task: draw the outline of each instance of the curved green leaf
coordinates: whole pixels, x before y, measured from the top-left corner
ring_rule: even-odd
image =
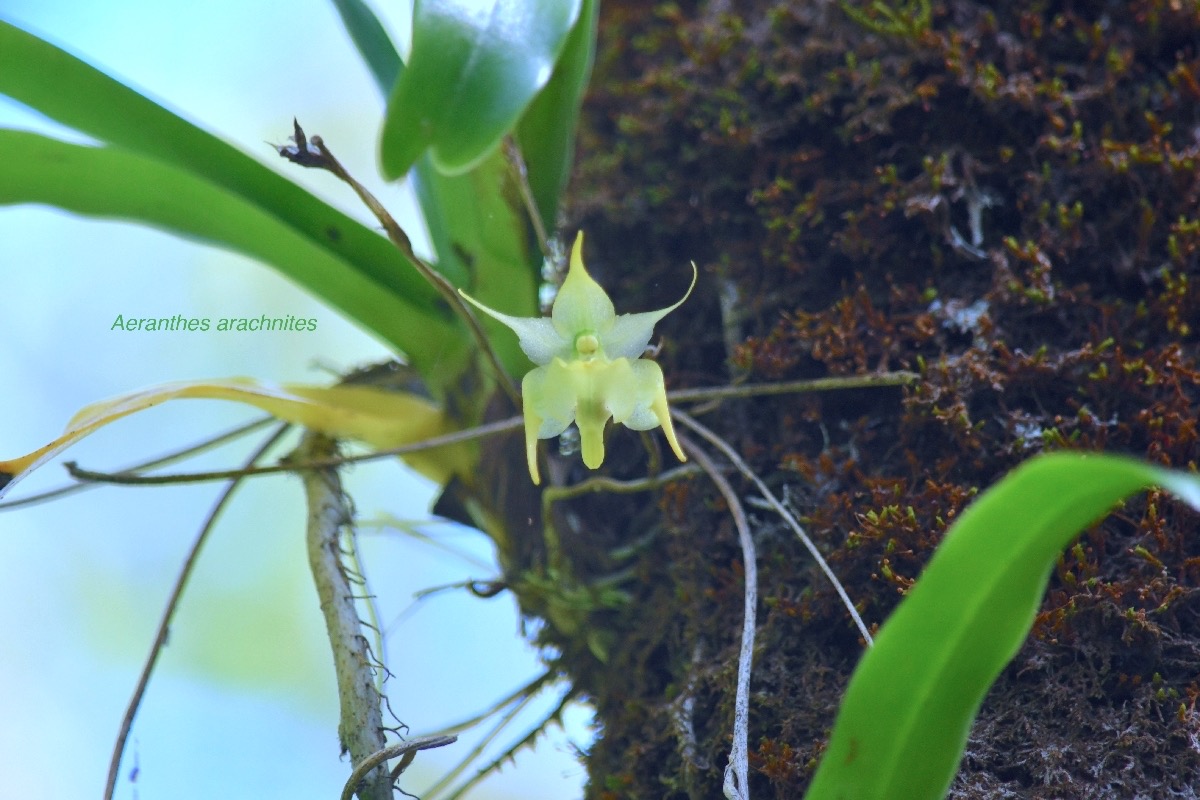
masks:
[[[398,52],[380,21],[364,0],[332,0],[350,37],[369,69],[378,88],[385,101],[405,67]],[[451,244],[455,240],[446,217],[456,210],[439,205],[430,189],[438,180],[452,180],[434,170],[426,152],[417,160],[410,176],[436,257],[433,266],[454,285],[461,286],[469,280],[469,269]],[[469,200],[473,208],[485,201]]]
[[[432,304],[417,305],[365,275],[290,226],[240,196],[184,170],[146,156],[115,147],[94,147],[72,144],[33,133],[0,129],[0,204],[43,203],[86,215],[132,219],[234,250],[271,264],[285,265],[288,276],[405,351],[419,370],[451,356],[461,337]]]
[[[361,0],[332,0],[344,26],[384,95],[388,94],[403,70],[403,64],[388,34],[372,10]]]
[[[879,632],[873,647],[865,654],[851,679],[827,750],[806,796],[807,800],[931,800],[944,797],[961,759],[971,723],[988,689],[1027,636],[1057,557],[1075,536],[1128,495],[1152,485],[1162,486],[1200,510],[1200,476],[1161,469],[1131,459],[1097,454],[1057,453],[1031,459],[977,499],[954,525],[921,576]]]
[[[393,180],[404,175],[428,147],[436,168],[452,174],[467,171],[489,153],[513,126],[539,90],[547,83],[580,10],[582,0],[415,0],[412,50],[409,63],[392,91],[381,138],[381,162],[385,176]]]
[[[525,112],[517,128],[517,138],[528,169],[528,180],[544,226],[549,231],[553,231],[557,225],[559,199],[568,179],[574,155],[575,132],[583,96],[590,74],[594,56],[598,15],[598,0],[583,0],[581,12],[569,35],[551,79]]]
[[[194,174],[230,196],[236,196],[310,243],[307,252],[324,251],[321,263],[339,265],[330,273],[335,281],[348,281],[347,273],[358,273],[357,284],[370,288],[355,296],[330,288],[341,297],[335,305],[403,350],[420,369],[418,352],[431,350],[427,338],[457,331],[448,309],[396,248],[376,232],[340,212],[228,144],[184,120],[70,54],[10,24],[0,21],[0,91],[58,121],[99,139]],[[326,296],[325,280],[305,261],[267,260],[273,266],[320,296]],[[38,200],[6,190],[7,202],[44,202],[59,206],[49,186],[41,186]],[[402,310],[390,321],[376,316],[380,292],[393,296],[389,308]],[[434,328],[426,327],[421,320],[438,321]],[[443,338],[464,341],[456,332]],[[228,241],[228,245],[248,253],[244,247]],[[65,177],[61,175],[55,186],[63,186]],[[93,187],[97,201],[101,187]],[[118,214],[112,210],[91,213]]]
[[[437,269],[457,286],[470,288],[483,302],[529,316],[536,313],[538,269],[530,247],[523,207],[517,202],[518,192],[511,184],[510,170],[500,152],[485,157],[469,172],[451,177],[434,170],[426,153],[417,160],[411,178],[435,249]],[[378,20],[361,0],[333,0],[384,96],[390,88],[389,75],[404,69],[397,53]],[[502,334],[492,339],[503,362],[514,374],[528,367],[528,362],[509,337]],[[503,329],[486,318],[483,323],[493,333],[499,335]]]
[[[340,212],[227,143],[192,124],[61,49],[0,20],[0,91],[57,121],[106,142],[153,157],[196,174],[257,205],[393,291],[418,303],[429,302],[437,295],[384,237]],[[280,120],[282,130],[291,131],[291,120]]]

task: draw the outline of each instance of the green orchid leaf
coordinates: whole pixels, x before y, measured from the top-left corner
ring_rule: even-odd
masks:
[[[575,135],[582,100],[590,75],[594,56],[598,15],[598,0],[584,0],[578,20],[572,28],[551,79],[529,106],[517,127],[517,140],[526,163],[530,187],[545,229],[552,232],[557,226],[559,198],[565,188],[573,160]]]
[[[1016,653],[1029,632],[1056,560],[1071,540],[1131,494],[1151,486],[1161,486],[1200,510],[1200,476],[1163,469],[1122,457],[1062,452],[1032,458],[978,498],[955,523],[921,575],[880,631],[872,648],[864,655],[849,684],[828,747],[806,796],[807,800],[934,800],[945,796],[964,750],[971,724],[989,687]]]
[[[403,70],[403,63],[387,32],[373,11],[361,0],[332,0],[346,30],[384,95],[388,95]]]
[[[451,231],[451,221],[446,220],[447,214],[454,215],[459,207],[443,208],[438,201],[438,182],[453,179],[440,175],[433,167],[426,152],[417,161],[410,176],[436,257],[432,265],[453,284],[462,285],[469,281],[470,272],[454,243],[462,238]],[[344,26],[370,71],[382,97],[386,99],[405,68],[397,50],[374,12],[361,0],[333,0]],[[489,202],[486,196],[466,198],[465,202],[473,207]]]
[[[404,351],[418,369],[431,367],[440,360],[453,357],[462,337],[433,304],[415,304],[388,285],[383,285],[276,217],[238,195],[167,163],[119,148],[76,145],[29,132],[0,129],[0,204],[44,203],[85,215],[131,219],[240,252],[269,264],[288,265],[284,273]]]
[[[456,286],[469,286],[486,302],[528,314],[535,313],[540,264],[531,249],[524,209],[516,201],[518,195],[502,153],[493,152],[466,174],[449,176],[434,169],[427,152],[418,159],[410,175],[436,256],[434,266]],[[368,65],[384,98],[390,93],[396,75],[405,69],[395,48],[368,7],[359,0],[334,0],[347,28]],[[502,362],[513,373],[527,365],[519,350],[498,337],[496,347]]]
[[[432,301],[437,292],[416,273],[397,249],[381,235],[340,212],[277,173],[223,141],[179,117],[79,59],[26,32],[0,20],[0,91],[57,121],[107,143],[150,156],[196,174],[254,203],[394,292],[421,304]],[[290,131],[290,120],[281,120],[281,128]]]
[[[69,421],[63,434],[37,450],[15,459],[0,461],[0,498],[18,481],[78,441],[100,428],[124,417],[174,399],[217,399],[241,402],[264,410],[276,417],[334,437],[354,439],[383,450],[448,433],[450,429],[440,407],[417,395],[367,386],[329,386],[277,385],[246,378],[169,383],[86,406]],[[445,447],[413,454],[413,466],[440,483],[456,471],[468,469],[470,451],[460,447]]]
[[[381,138],[381,162],[385,176],[392,180],[404,175],[428,148],[436,168],[453,175],[468,171],[493,150],[549,80],[571,30],[579,16],[582,0],[415,0],[412,50],[408,65],[391,93]]]
[[[0,20],[0,91],[64,124],[130,152],[113,158],[131,159],[137,153],[160,163],[152,171],[175,170],[175,182],[190,172],[194,185],[209,184],[206,194],[218,193],[246,208],[254,207],[256,222],[246,227],[262,232],[266,216],[274,219],[272,230],[290,229],[286,250],[304,258],[279,259],[264,251],[276,249],[267,244],[248,249],[246,232],[228,218],[223,230],[237,240],[232,242],[194,229],[203,223],[168,210],[152,221],[143,216],[154,211],[147,193],[132,217],[252,254],[330,302],[404,352],[422,372],[433,364],[425,357],[440,349],[443,365],[461,361],[465,351],[456,355],[445,351],[451,342],[466,342],[449,311],[396,248],[381,235],[335,209],[240,151],[170,112],[84,62],[33,35]],[[9,175],[21,174],[26,190],[20,194],[13,185],[2,186],[6,203],[39,202],[61,206],[55,190],[74,195],[77,203],[82,192],[91,195],[83,212],[120,216],[132,199],[117,196],[109,208],[102,208],[105,188],[121,195],[123,183],[139,175],[132,171],[110,186],[87,186],[43,158],[39,163],[48,171],[41,182],[10,154],[1,168]],[[196,217],[212,211],[200,204],[191,210]],[[431,336],[444,340],[439,348],[430,348]],[[149,179],[139,182],[145,192],[152,188]],[[309,247],[300,248],[296,238],[306,239]],[[181,219],[179,229],[166,217]],[[63,150],[80,159],[83,152]],[[390,302],[373,295],[390,294]],[[316,264],[330,265],[324,273]]]

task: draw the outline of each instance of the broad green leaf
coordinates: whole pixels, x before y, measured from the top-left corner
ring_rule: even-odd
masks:
[[[271,264],[286,264],[289,277],[404,350],[418,370],[454,356],[455,330],[432,304],[412,304],[402,295],[386,289],[368,275],[349,266],[334,253],[237,194],[169,164],[119,148],[76,145],[28,132],[0,129],[0,203],[45,203],[81,214],[132,219],[232,249]]]
[[[325,250],[324,264],[338,263],[328,281],[346,281],[345,273],[359,273],[358,285],[371,287],[371,291],[343,298],[338,307],[403,350],[424,373],[433,364],[419,355],[429,352],[428,339],[442,339],[442,350],[453,344],[465,351],[466,339],[446,308],[400,252],[382,236],[340,212],[233,147],[179,117],[66,52],[10,24],[0,21],[0,91],[58,121],[99,139],[188,172],[259,208],[260,215],[269,215],[310,243],[309,252]],[[271,265],[324,298],[326,292],[324,279],[302,260],[267,260]],[[387,322],[357,304],[379,305],[368,295],[382,292],[390,295],[408,311]],[[61,172],[33,198],[6,191],[7,202],[42,202],[59,206],[52,190],[70,183]],[[299,271],[308,271],[308,281],[295,278]],[[290,127],[287,120],[280,120],[282,130]],[[197,213],[205,213],[205,206],[196,206]]]
[[[505,133],[512,129],[537,92],[547,83],[580,10],[581,0],[415,0],[412,50],[408,64],[391,93],[381,139],[381,161],[385,176],[393,180],[404,175],[427,148],[437,169],[454,174],[469,170],[495,148]]]
[[[333,0],[345,27],[367,65],[382,96],[386,100],[404,67],[398,52],[377,17],[362,0]],[[450,210],[439,206],[430,187],[436,185],[439,180],[453,180],[440,175],[433,167],[426,152],[417,160],[410,175],[436,256],[435,266],[451,283],[460,286],[469,281],[469,269],[452,245],[453,238],[444,215]],[[485,201],[480,199],[468,201],[473,207]]]
[[[507,165],[501,153],[496,152],[486,157],[469,172],[451,177],[434,170],[426,153],[418,159],[411,176],[435,251],[438,270],[457,286],[466,287],[483,302],[521,316],[536,314],[538,267],[529,245],[528,225]],[[333,0],[384,96],[388,94],[394,74],[403,70],[397,52],[371,11],[358,0]],[[513,374],[526,370],[529,362],[489,318],[483,322],[495,336],[492,340],[503,362]],[[354,7],[343,12],[344,5]]]
[[[63,434],[39,449],[18,458],[0,462],[0,498],[26,475],[92,432],[123,417],[173,399],[191,398],[231,400],[255,406],[283,420],[339,438],[355,439],[378,449],[388,449],[450,432],[440,407],[419,396],[367,386],[342,385],[329,387],[269,384],[244,377],[219,380],[176,382],[145,389],[85,407],[72,418]],[[410,464],[438,482],[448,479],[453,472],[467,468],[466,450],[457,447],[446,447],[419,454]]]
[[[849,684],[827,750],[806,796],[807,800],[933,800],[944,797],[961,759],[971,724],[988,689],[1027,636],[1059,553],[1087,526],[1099,520],[1126,496],[1153,485],[1161,486],[1200,510],[1200,476],[1162,469],[1123,457],[1063,452],[1032,458],[978,498],[953,526],[916,583],[879,632],[873,647],[864,655]]]
[[[526,111],[517,128],[517,139],[527,166],[529,183],[545,229],[551,232],[556,228],[559,199],[568,179],[574,155],[575,134],[583,95],[588,81],[594,56],[599,0],[583,0],[581,14],[572,29],[550,80]]]

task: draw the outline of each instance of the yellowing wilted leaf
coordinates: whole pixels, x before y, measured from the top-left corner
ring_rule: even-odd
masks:
[[[417,442],[449,431],[439,406],[414,394],[356,385],[324,387],[297,385],[276,385],[242,377],[220,380],[174,382],[142,390],[85,407],[73,417],[62,435],[26,456],[0,462],[0,497],[9,490],[16,482],[77,441],[101,427],[123,417],[174,399],[188,398],[233,400],[255,406],[279,418],[337,438],[354,439],[381,450]],[[445,447],[406,458],[416,469],[441,484],[455,472],[469,469],[469,452],[461,447]]]

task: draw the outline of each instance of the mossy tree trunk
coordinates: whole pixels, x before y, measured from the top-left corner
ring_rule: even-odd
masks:
[[[910,388],[729,401],[703,414],[801,514],[870,624],[884,620],[973,494],[1037,451],[1069,447],[1126,453],[1184,469],[1200,463],[1197,338],[1200,315],[1200,7],[1191,2],[985,3],[896,3],[900,25],[876,13],[848,14],[837,2],[603,3],[600,45],[569,206],[570,227],[588,230],[588,266],[602,283],[643,311],[673,301],[693,258],[703,271],[695,297],[658,327],[670,388],[910,369],[922,377]],[[591,494],[556,503],[545,521],[526,490],[508,492],[506,568],[524,611],[550,619],[540,638],[559,650],[558,665],[596,708],[601,731],[589,758],[590,798],[710,798],[718,795],[729,742],[743,574],[736,534],[711,485],[701,475],[637,495]],[[1200,542],[1197,515],[1154,491],[1126,505],[1064,554],[1030,639],[984,702],[953,797],[1164,798],[1200,784]],[[811,776],[862,643],[837,598],[795,539],[764,511],[757,518],[761,602],[751,716],[752,796],[798,798]],[[621,428],[610,434],[607,473],[627,480],[647,473],[646,449],[636,435]],[[585,476],[568,456],[550,470],[566,483]],[[545,548],[547,524],[559,551]]]

